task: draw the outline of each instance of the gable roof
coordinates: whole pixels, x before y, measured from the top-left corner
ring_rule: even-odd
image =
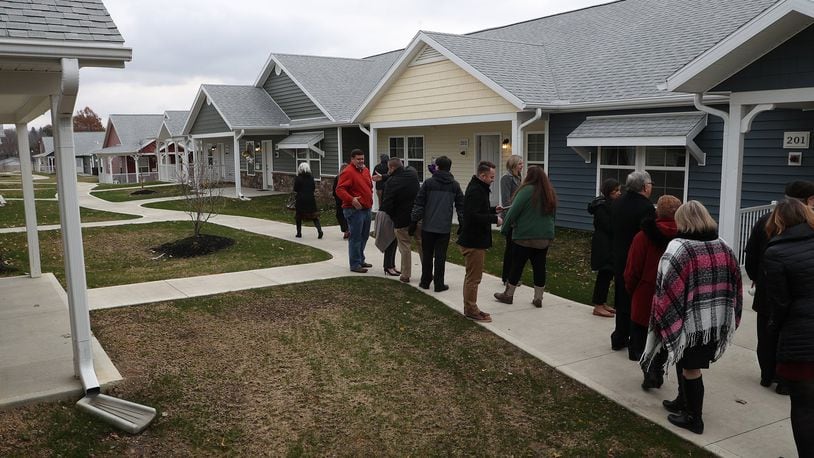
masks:
[[[102,148],[105,136],[105,132],[73,132],[74,144],[74,152],[75,156],[89,156]],[[54,146],[53,137],[49,136],[43,136],[42,140],[44,151],[34,157],[41,157],[49,155],[54,152]]]
[[[120,141],[120,145],[112,145],[95,152],[102,154],[128,154],[137,152],[154,141],[163,121],[163,114],[113,114],[109,116],[108,124],[108,128],[105,133],[105,142],[107,142],[111,127],[114,129]]]
[[[272,53],[255,83],[255,87],[261,88],[270,75],[275,66],[279,66],[332,122],[350,122],[355,112],[366,97],[400,54],[401,50],[360,59],[282,54]]]
[[[753,62],[814,23],[814,0],[783,0],[765,11],[701,54],[667,78],[665,86],[667,90],[700,93],[711,89],[716,85],[743,69]]]
[[[173,137],[181,136],[183,128],[189,114],[189,110],[167,110],[164,114],[163,126],[166,126],[169,135]]]
[[[209,103],[213,105],[227,125],[231,130],[250,129],[274,129],[290,122],[289,118],[264,89],[252,86],[203,84],[200,88],[182,130],[183,135],[189,135],[193,125],[204,103]]]
[[[657,102],[673,99],[685,100],[686,96],[667,93],[658,87],[669,75],[777,2],[777,0],[717,0],[713,2],[702,0],[625,0],[462,35],[420,31],[353,116],[357,120],[403,71],[426,45],[431,46],[521,109],[543,108],[551,111],[572,109],[601,108],[623,104]]]

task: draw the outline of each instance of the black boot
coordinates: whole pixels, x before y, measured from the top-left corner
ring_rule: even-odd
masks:
[[[295,237],[300,238],[301,238],[301,232],[302,222],[300,219],[296,219],[295,224],[296,222],[296,233]]]
[[[680,413],[686,409],[685,394],[685,381],[681,369],[677,369],[678,396],[673,400],[664,400],[662,404],[666,410],[672,413]]]
[[[321,239],[322,239],[324,234],[323,233],[320,221],[317,217],[317,219],[314,219],[314,224],[318,232],[318,238]]]
[[[702,418],[702,413],[704,393],[703,379],[700,377],[692,380],[686,379],[685,386],[686,410],[681,413],[668,415],[668,421],[676,426],[687,429],[697,434],[702,434],[704,429],[704,424]]]

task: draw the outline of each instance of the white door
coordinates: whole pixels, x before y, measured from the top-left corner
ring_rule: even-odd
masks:
[[[492,206],[498,205],[499,201],[499,180],[497,179],[500,175],[500,169],[501,153],[500,149],[501,143],[501,138],[499,134],[478,134],[476,137],[476,164],[482,161],[490,161],[496,165],[496,178],[490,187],[491,191],[490,196],[490,201]]]
[[[263,140],[261,146],[263,156],[264,174],[264,189],[274,190],[273,175],[273,169],[274,165],[273,156],[273,144],[271,140]]]

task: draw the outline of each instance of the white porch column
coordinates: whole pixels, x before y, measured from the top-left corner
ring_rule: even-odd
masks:
[[[92,365],[91,332],[87,300],[86,279],[81,226],[78,199],[76,171],[74,165],[74,153],[72,115],[78,90],[78,61],[74,59],[62,59],[63,72],[61,93],[51,97],[51,109],[55,151],[57,159],[57,178],[65,267],[73,349],[75,375],[80,378],[86,391],[98,390],[99,385]]]
[[[24,202],[24,206],[26,227],[29,261],[29,274],[31,278],[37,278],[41,276],[41,263],[37,224],[32,172],[32,165],[30,156],[28,132],[26,123],[19,123],[15,125],[17,136]]]
[[[369,132],[369,153],[368,166],[372,174],[373,167],[378,163],[377,142],[377,133],[378,129],[371,126]],[[373,192],[373,210],[378,211],[379,204],[378,199],[376,192]],[[375,190],[375,184],[374,187]]]
[[[242,153],[239,147],[239,141],[241,136],[237,132],[233,132],[233,147],[234,167],[235,187],[236,197],[240,199],[243,198],[241,182],[240,165],[240,158]]]
[[[739,217],[741,201],[741,194],[744,136],[740,128],[745,111],[742,104],[730,102],[729,117],[729,122],[725,124],[721,179],[721,191],[719,215],[719,234],[734,250],[738,250],[738,235],[740,223]]]

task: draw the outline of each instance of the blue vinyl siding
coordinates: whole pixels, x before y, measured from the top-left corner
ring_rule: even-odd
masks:
[[[810,26],[765,55],[713,89],[711,91],[731,91],[736,92],[810,87],[814,87],[814,60],[811,56],[814,48],[814,26]]]
[[[264,84],[264,88],[290,119],[303,119],[321,117],[326,116],[301,89],[296,84],[285,72],[277,76],[273,71]]]
[[[194,122],[190,131],[192,135],[229,132],[231,131],[214,106],[204,102],[203,106],[199,112],[197,117]]]
[[[814,131],[814,112],[795,110],[775,110],[762,113],[753,121],[752,129],[745,137],[741,207],[748,207],[767,204],[772,200],[782,199],[786,182],[797,180],[814,180],[814,149],[782,149],[783,131]],[[788,153],[792,151],[802,152],[802,166],[788,166]]]
[[[695,139],[696,144],[706,153],[706,166],[699,166],[694,158],[690,157],[687,196],[688,200],[697,200],[704,204],[714,218],[718,219],[720,196],[722,155],[723,133],[723,122],[720,118],[710,115],[707,126]],[[727,107],[719,107],[718,109],[726,111]]]

